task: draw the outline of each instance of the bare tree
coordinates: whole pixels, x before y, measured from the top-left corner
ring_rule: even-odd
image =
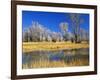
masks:
[[[68,23],[66,22],[61,22],[59,26],[60,26],[61,31],[64,35],[68,30]]]
[[[74,36],[74,41],[75,43],[80,42],[80,37],[79,39],[80,33],[80,25],[82,22],[82,18],[81,20],[80,14],[75,13],[71,13],[70,15],[70,19],[72,23],[72,27],[71,25],[72,29],[72,32]]]
[[[27,42],[31,41],[31,37],[29,29],[26,29],[23,33],[23,41]]]
[[[63,35],[64,40],[67,41],[68,39],[68,23],[66,22],[61,22],[60,24],[60,28]]]
[[[89,34],[87,30],[86,32],[86,30],[81,28],[80,31],[80,40],[83,41],[87,41],[88,43],[89,39]]]

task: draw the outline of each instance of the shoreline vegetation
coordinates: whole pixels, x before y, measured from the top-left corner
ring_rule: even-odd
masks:
[[[38,50],[43,51],[47,51],[60,50],[69,49],[67,50],[74,49],[87,48],[89,48],[89,43],[85,42],[77,43],[72,43],[69,41],[65,42],[25,42],[21,43],[24,45],[22,45],[23,51],[23,53],[26,53],[34,51],[40,51]]]
[[[65,62],[67,63],[63,62],[65,61],[46,61],[48,60],[44,61],[41,61],[41,60],[37,62],[33,63],[29,64],[31,65],[27,64],[23,64],[22,67],[23,69],[27,69],[38,68],[49,68],[62,67],[66,67],[79,66],[88,66],[89,64],[88,60],[86,59],[87,60],[82,59],[84,60],[80,60],[76,59],[78,60],[74,60],[70,63]]]

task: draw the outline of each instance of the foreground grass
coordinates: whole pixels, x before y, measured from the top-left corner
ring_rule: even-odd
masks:
[[[76,59],[78,60],[74,60],[69,63],[68,62],[60,61],[49,61],[45,60],[47,61],[43,61],[39,60],[41,61],[31,63],[23,64],[22,67],[24,69],[39,68],[47,68],[60,67],[65,67],[78,66],[88,66],[89,65],[89,61],[86,59],[87,60],[82,59],[84,60]]]
[[[24,52],[28,52],[42,50],[56,50],[69,49],[74,49],[85,48],[89,48],[89,44],[87,43],[79,43],[75,44],[77,43],[65,42],[23,42],[23,47],[22,45],[23,51]]]

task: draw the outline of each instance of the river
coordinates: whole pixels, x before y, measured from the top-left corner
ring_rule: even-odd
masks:
[[[27,69],[34,68],[38,68],[53,67],[60,67],[75,66],[88,66],[89,64],[89,48],[81,48],[83,49],[78,49],[66,50],[68,49],[62,50],[60,50],[56,51],[58,50],[52,51],[35,51],[24,53],[22,55],[22,67],[23,69],[26,68],[24,69],[29,68]]]

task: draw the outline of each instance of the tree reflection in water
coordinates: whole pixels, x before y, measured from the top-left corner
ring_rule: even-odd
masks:
[[[66,50],[52,51],[36,51],[25,53],[22,54],[22,67],[23,69],[34,68],[43,68],[48,67],[46,68],[51,67],[60,67],[75,66],[88,66],[89,64],[89,49],[87,48],[83,49],[78,49]]]

